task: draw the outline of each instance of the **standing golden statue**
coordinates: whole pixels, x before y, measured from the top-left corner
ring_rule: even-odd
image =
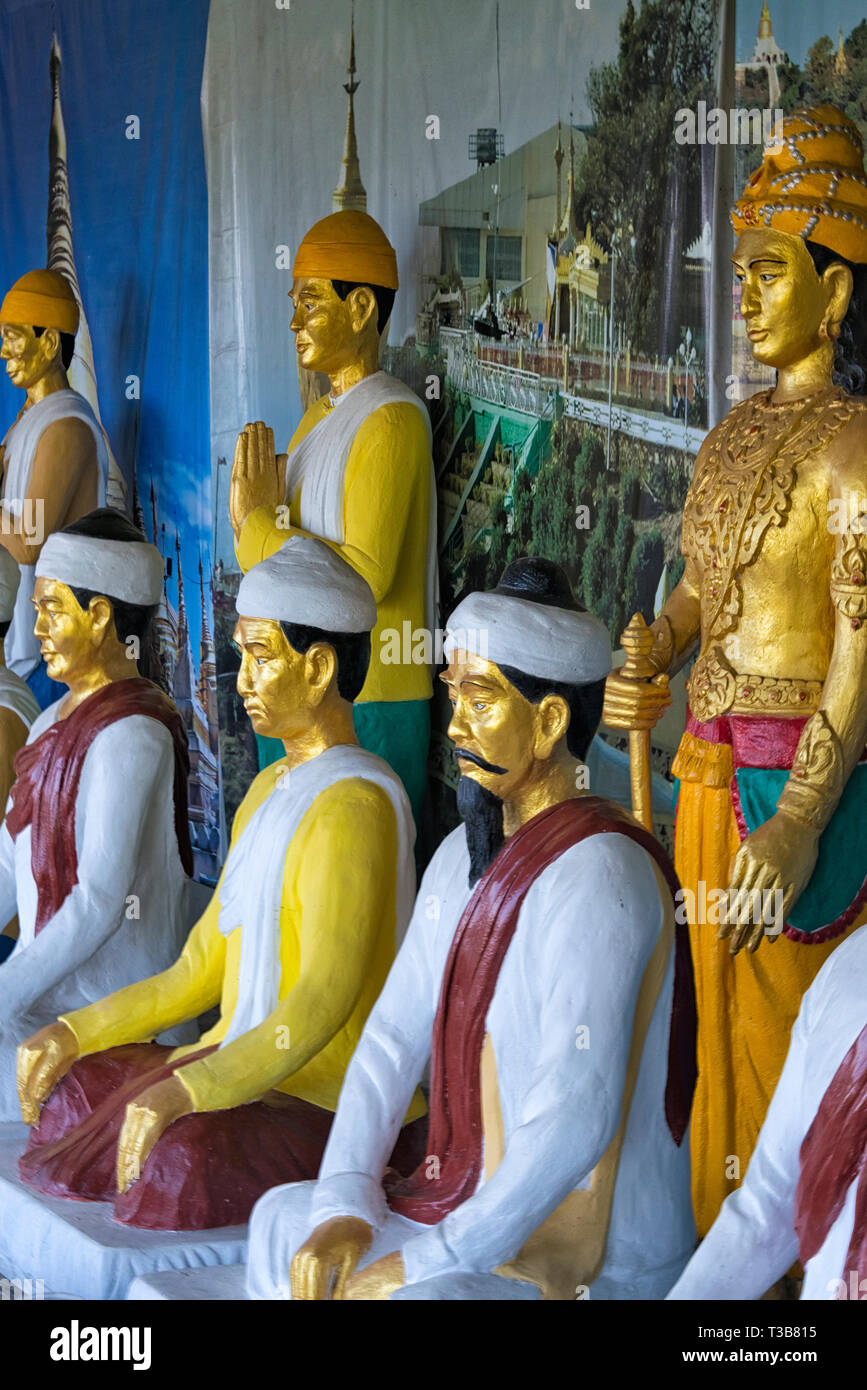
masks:
[[[858,919],[867,893],[867,835],[861,830],[867,706],[867,303],[867,191],[860,134],[852,121],[831,106],[788,116],[731,216],[738,236],[733,263],[753,356],[778,372],[776,386],[737,405],[701,446],[683,516],[684,575],[652,627],[654,678],[642,683],[613,674],[607,682],[604,721],[614,728],[647,729],[670,703],[667,680],[699,646],[688,684],[689,720],[672,770],[680,781],[674,857],[689,916],[697,992],[699,1077],[692,1122],[693,1196],[700,1235],[708,1231],[725,1196],[743,1177],[783,1064],[802,995],[844,932]],[[756,953],[764,934],[783,945]]]

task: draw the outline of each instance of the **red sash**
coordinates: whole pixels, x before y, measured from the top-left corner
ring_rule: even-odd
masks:
[[[795,1228],[799,1241],[799,1256],[803,1265],[818,1252],[841,1211],[852,1182],[858,1180],[853,1233],[841,1277],[849,1284],[852,1270],[857,1272],[859,1288],[862,1279],[867,1279],[867,1030],[865,1026],[841,1063],[823,1097],[800,1151],[800,1174],[795,1196]]]
[[[174,817],[179,854],[186,875],[192,876],[193,865],[187,817],[187,785],[189,758],[184,724],[173,702],[153,683],[139,676],[106,685],[80,703],[67,718],[59,720],[17,753],[14,764],[16,777],[11,793],[12,804],[4,821],[13,840],[27,825],[31,826],[31,866],[37,889],[36,934],[54,916],[78,881],[75,835],[75,810],[82,768],[88,749],[99,732],[120,719],[138,714],[158,720],[171,733],[174,745]]]
[[[611,833],[626,835],[650,853],[665,877],[674,898],[680,886],[667,855],[655,839],[617,805],[589,796],[563,802],[536,815],[512,835],[482,878],[460,918],[447,959],[433,1030],[428,1152],[439,1157],[439,1174],[430,1178],[425,1162],[409,1178],[388,1183],[390,1208],[402,1215],[428,1225],[435,1224],[474,1194],[482,1171],[482,1130],[480,1063],[487,1018],[502,963],[515,931],[523,901],[534,880],[563,853],[592,834]],[[686,927],[676,927],[674,998],[670,1031],[665,1109],[669,1127],[678,1145],[686,1131],[696,1078],[695,1039],[696,1024],[694,987]]]

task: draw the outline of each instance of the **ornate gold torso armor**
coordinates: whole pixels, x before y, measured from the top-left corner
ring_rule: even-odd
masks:
[[[683,552],[694,561],[701,575],[701,649],[689,682],[690,708],[702,722],[726,713],[811,714],[817,709],[833,641],[833,613],[830,594],[834,541],[828,523],[829,467],[825,448],[865,404],[834,386],[793,402],[773,403],[768,390],[737,406],[707,439],[707,453],[686,498],[683,525]]]

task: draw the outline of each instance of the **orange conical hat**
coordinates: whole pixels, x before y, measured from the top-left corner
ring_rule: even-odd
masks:
[[[822,105],[787,116],[765,147],[762,164],[751,177],[731,216],[735,232],[764,227],[801,237],[824,246],[853,263],[867,263],[867,191],[862,140],[857,125],[833,105]]]
[[[304,237],[298,249],[293,268],[294,277],[315,277],[364,283],[394,290],[398,288],[396,252],[379,224],[364,211],[346,209],[334,213],[316,223]]]
[[[38,269],[27,273],[18,280],[7,293],[0,307],[0,323],[37,326],[75,335],[79,324],[79,308],[71,286],[64,276],[52,270]]]

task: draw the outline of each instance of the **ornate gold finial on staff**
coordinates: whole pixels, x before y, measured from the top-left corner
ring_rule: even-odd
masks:
[[[633,814],[648,830],[652,832],[652,797],[650,743],[650,729],[645,727],[629,728],[630,778]],[[622,678],[644,682],[656,675],[656,670],[649,656],[654,644],[654,635],[645,622],[640,612],[635,612],[621,637],[621,643],[627,658],[619,673]]]

